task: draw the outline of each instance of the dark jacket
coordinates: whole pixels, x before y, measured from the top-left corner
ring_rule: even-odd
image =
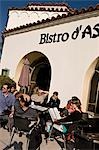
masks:
[[[79,121],[82,117],[82,113],[80,113],[79,111],[75,111],[73,112],[69,115],[66,117],[57,121],[62,122],[67,122],[74,121],[72,122],[76,121]]]
[[[20,104],[18,100],[17,100],[15,104],[15,115],[18,116],[24,117],[28,118],[32,120],[37,120],[38,116],[38,114],[36,110],[32,108],[28,107],[28,108],[25,112],[20,106]]]
[[[59,110],[60,100],[59,99],[55,100],[51,97],[49,103],[48,102],[48,107],[52,108],[57,107]]]

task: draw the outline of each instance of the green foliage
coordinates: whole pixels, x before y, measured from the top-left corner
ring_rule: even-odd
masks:
[[[6,83],[8,83],[12,85],[12,84],[16,84],[14,80],[13,80],[9,77],[8,76],[4,76],[0,75],[0,90],[2,86]]]

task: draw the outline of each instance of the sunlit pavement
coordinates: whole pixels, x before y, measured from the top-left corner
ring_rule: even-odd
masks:
[[[15,134],[14,138],[13,139],[11,147],[9,147],[10,137],[10,133],[6,130],[2,128],[0,128],[0,150],[28,150],[26,148],[26,144],[27,140],[25,136],[26,135],[22,135],[22,137],[19,137],[18,134]],[[56,141],[48,141],[46,145],[46,140],[45,142],[43,135],[42,138],[43,136],[43,141],[40,147],[40,150],[60,150],[60,148],[58,144],[57,145]]]

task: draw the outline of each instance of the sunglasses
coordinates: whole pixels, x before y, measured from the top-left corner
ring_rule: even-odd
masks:
[[[2,89],[8,89],[6,87],[2,87]]]

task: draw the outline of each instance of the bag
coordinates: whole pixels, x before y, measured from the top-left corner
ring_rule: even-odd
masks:
[[[39,125],[35,127],[32,131],[30,137],[29,145],[28,150],[35,150],[39,147],[42,142],[41,130],[41,126]]]

